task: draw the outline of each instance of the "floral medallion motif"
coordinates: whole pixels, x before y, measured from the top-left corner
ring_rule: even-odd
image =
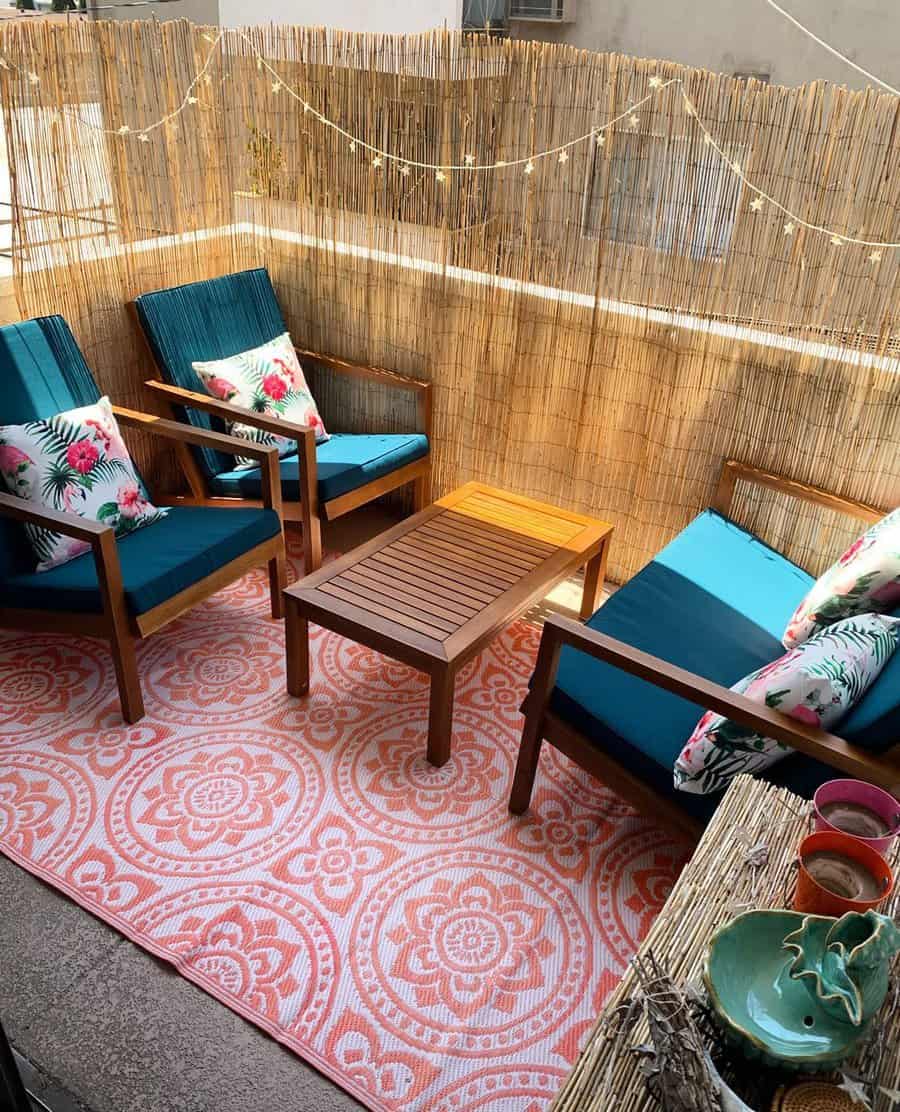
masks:
[[[381,1107],[391,1110],[405,1109],[425,1092],[441,1071],[423,1055],[384,1049],[378,1029],[349,1007],[342,1014],[328,1036],[326,1051],[328,1058],[338,1064],[367,1097],[379,1100]]]
[[[436,1095],[428,1108],[430,1112],[545,1112],[565,1080],[566,1070],[556,1067],[537,1069],[529,1066],[510,1068],[507,1064],[481,1069],[451,1084]]]
[[[33,738],[42,738],[63,720],[68,720],[100,705],[113,681],[108,652],[102,644],[93,640],[34,635],[24,636],[5,636],[0,643],[0,746]]]
[[[67,880],[82,893],[109,911],[119,913],[126,911],[151,898],[160,890],[160,885],[142,874],[118,871],[114,857],[103,849],[95,846],[84,851],[73,863],[67,871]]]
[[[300,886],[300,890],[311,888],[318,902],[336,915],[345,916],[355,905],[368,878],[392,865],[401,855],[391,843],[375,841],[357,834],[354,828],[338,815],[325,817],[314,831],[308,846],[292,850],[271,869],[274,877],[283,883]]]
[[[265,638],[248,618],[223,627],[196,632],[193,625],[176,625],[156,635],[142,656],[142,675],[148,704],[152,698],[156,717],[184,725],[224,725],[246,721],[248,714],[269,714],[288,699],[283,686],[284,655],[280,632],[267,628]]]
[[[427,714],[413,708],[377,717],[354,734],[352,745],[345,746],[338,756],[335,768],[336,788],[354,819],[381,834],[444,845],[449,833],[455,839],[502,824],[507,817],[501,786],[509,782],[513,760],[490,718],[464,708],[455,709],[452,758],[439,769],[426,760]]]
[[[571,1015],[590,977],[591,955],[586,924],[572,895],[549,874],[510,855],[473,850],[435,854],[397,869],[372,890],[354,928],[355,978],[362,997],[384,1025],[417,1047],[463,1053],[471,1057],[491,1056],[515,1046],[517,1050],[546,1035]]]
[[[118,783],[107,808],[107,829],[121,855],[134,864],[166,874],[212,876],[267,859],[295,839],[314,813],[323,793],[322,779],[314,762],[301,751],[294,753],[286,742],[276,746],[273,735],[256,742],[242,733],[218,733],[159,746],[135,764]]]
[[[337,959],[333,937],[310,906],[286,892],[259,884],[224,884],[203,887],[167,898],[138,914],[137,923],[181,971],[235,1005],[239,1011],[254,1013],[267,1023],[292,1028],[306,1037],[322,1025],[334,994]]]
[[[16,858],[39,861],[44,868],[55,868],[65,862],[91,823],[94,815],[94,799],[88,782],[74,763],[38,752],[5,752],[0,765],[0,843]]]
[[[90,728],[64,733],[50,743],[55,751],[72,756],[80,762],[85,761],[92,772],[103,778],[111,778],[128,764],[134,754],[166,741],[174,733],[170,727],[158,726],[145,719],[133,726],[123,722],[120,708],[106,710]]]
[[[598,858],[591,887],[595,920],[611,953],[624,965],[632,957],[645,934],[661,909],[689,855],[687,848],[674,845],[665,833],[641,820],[633,820]]]
[[[505,841],[514,848],[535,855],[536,861],[551,861],[558,874],[580,881],[589,867],[594,849],[611,836],[615,829],[612,823],[601,814],[585,812],[573,805],[561,794],[540,790],[535,795],[528,812],[519,819],[512,822]]]

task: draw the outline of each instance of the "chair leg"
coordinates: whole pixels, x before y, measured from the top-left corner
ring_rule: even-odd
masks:
[[[317,513],[308,514],[304,506],[302,523],[303,537],[304,575],[308,575],[320,568],[322,563],[321,521]]]
[[[137,666],[135,647],[135,639],[129,632],[112,629],[110,639],[110,645],[115,671],[123,718],[130,724],[136,723],[143,717],[145,712]]]
[[[277,620],[284,617],[284,607],[283,592],[287,584],[287,567],[285,554],[283,550],[268,561],[268,572],[270,591],[271,610],[272,618]]]
[[[534,786],[543,739],[541,731],[542,707],[536,707],[528,713],[522,734],[516,767],[508,807],[512,814],[519,815],[528,810]]]
[[[429,466],[428,471],[414,480],[413,508],[414,512],[418,512],[424,509],[431,504],[431,470]]]

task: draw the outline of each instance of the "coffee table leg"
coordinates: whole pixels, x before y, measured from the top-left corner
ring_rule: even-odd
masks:
[[[427,750],[427,760],[434,766],[441,767],[449,760],[451,753],[452,723],[455,676],[449,667],[434,671],[431,677]]]
[[[309,691],[310,674],[309,665],[308,620],[301,614],[300,609],[295,600],[288,598],[285,619],[287,690],[293,696],[303,696]]]
[[[609,547],[609,538],[603,540],[600,550],[585,564],[583,593],[580,613],[580,617],[585,620],[592,616],[600,604],[604,585]]]

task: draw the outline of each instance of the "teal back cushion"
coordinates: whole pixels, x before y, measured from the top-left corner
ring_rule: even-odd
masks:
[[[65,320],[59,314],[0,327],[0,425],[19,424],[52,416],[63,411],[95,403],[101,395]],[[33,569],[36,561],[21,524],[0,518],[0,576]]]
[[[136,300],[137,312],[163,379],[171,384],[200,393],[206,392],[191,363],[228,357],[270,341],[287,330],[268,272],[264,267],[140,295]],[[205,476],[211,477],[234,468],[233,458],[211,449],[191,449]],[[196,410],[178,410],[177,417],[198,427],[225,430],[222,422]]]
[[[837,727],[835,731],[847,740],[877,752],[883,752],[895,745],[900,745],[900,647],[898,647],[875,682],[857,705]],[[892,612],[894,617],[900,618],[900,608]]]

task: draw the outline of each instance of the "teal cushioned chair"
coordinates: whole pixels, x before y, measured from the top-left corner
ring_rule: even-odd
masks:
[[[760,707],[727,690],[734,682],[785,652],[780,639],[790,617],[814,578],[713,508],[700,514],[634,578],[615,592],[584,626],[556,616],[546,622],[531,692],[526,702],[526,720],[510,808],[520,814],[529,804],[542,739],[547,740],[633,802],[692,835],[709,819],[719,799],[674,790],[673,763],[705,707],[721,711],[793,746],[797,752],[761,774],[768,780],[808,798],[819,784],[844,772],[892,787],[900,786],[900,650],[893,656],[879,678],[841,725],[841,738],[808,728],[776,711]],[[730,462],[724,471],[720,509],[728,510],[736,476],[774,486],[780,482],[797,495],[828,501],[827,495]],[[879,511],[834,498],[837,508],[856,510],[868,521],[879,518]]]
[[[143,716],[143,703],[136,669],[134,639],[154,632],[193,605],[261,563],[268,566],[273,617],[281,617],[286,568],[280,511],[281,497],[276,449],[248,445],[232,437],[113,406],[120,427],[135,428],[228,457],[237,453],[253,455],[261,465],[261,508],[247,507],[238,512],[204,507],[172,507],[164,518],[117,541],[110,527],[74,514],[35,507],[15,496],[0,493],[0,628],[59,631],[104,637],[110,641],[124,717],[131,723]],[[0,327],[0,425],[25,423],[98,401],[101,395],[65,320],[57,315]],[[41,524],[90,543],[92,551],[45,572],[35,572],[36,560],[22,528],[27,521]]]
[[[329,372],[347,375],[417,393],[419,430],[404,434],[348,434],[328,427],[331,439],[317,447],[312,429],[242,410],[207,395],[191,363],[226,357],[256,347],[288,331],[267,270],[259,268],[139,295],[134,304],[162,380],[146,383],[173,408],[177,418],[200,428],[222,428],[231,419],[297,439],[297,452],[281,460],[281,473],[285,518],[302,522],[306,573],[321,565],[321,517],[333,518],[409,482],[415,483],[415,509],[423,508],[430,498],[430,449],[431,385],[383,369],[348,363],[335,357],[298,349],[302,360],[325,366]],[[233,462],[215,451],[193,448],[181,458],[194,502],[235,507],[260,500],[260,470],[234,470]]]

